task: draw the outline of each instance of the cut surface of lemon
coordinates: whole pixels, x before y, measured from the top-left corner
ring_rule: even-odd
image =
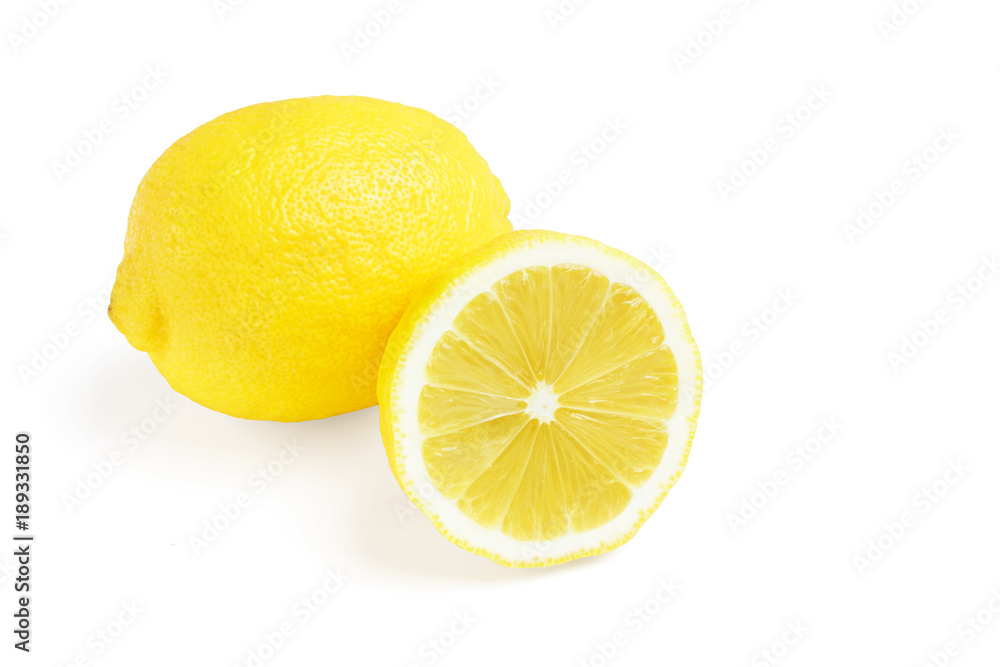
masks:
[[[683,470],[694,434],[701,396],[701,361],[682,308],[662,278],[638,260],[589,239],[552,232],[530,231],[507,234],[476,250],[428,284],[408,308],[386,347],[378,378],[381,429],[390,465],[403,490],[448,540],[506,566],[542,566],[611,550],[631,538],[662,500]]]

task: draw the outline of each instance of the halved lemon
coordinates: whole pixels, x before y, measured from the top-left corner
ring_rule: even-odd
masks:
[[[467,255],[458,265],[433,279],[412,302],[388,342],[378,377],[381,430],[391,468],[404,492],[447,538],[461,547],[510,567],[542,566],[609,551],[630,539],[680,477],[693,439],[701,396],[701,361],[682,308],[665,282],[651,269],[634,258],[589,239],[551,232],[529,231],[506,234]]]

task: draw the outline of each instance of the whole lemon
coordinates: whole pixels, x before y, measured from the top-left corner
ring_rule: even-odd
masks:
[[[508,198],[497,178],[459,130],[426,111],[372,98],[323,96],[258,104],[223,115],[179,139],[148,169],[131,206],[125,249],[111,297],[109,317],[135,348],[145,351],[173,388],[202,405],[237,417],[284,421],[322,418],[374,405],[378,365],[389,334],[424,280],[470,250],[511,229]]]

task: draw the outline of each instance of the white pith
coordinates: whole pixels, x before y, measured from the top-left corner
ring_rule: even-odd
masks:
[[[617,544],[623,536],[630,535],[675,482],[686,461],[700,394],[700,363],[681,307],[661,279],[607,250],[571,239],[543,240],[504,254],[478,267],[459,284],[451,286],[415,328],[396,368],[392,392],[397,473],[409,495],[439,526],[474,550],[480,549],[512,563],[528,564],[559,560],[584,551],[601,549],[602,544]],[[666,421],[669,439],[659,466],[645,484],[634,489],[629,505],[615,518],[598,528],[582,532],[570,532],[547,543],[524,542],[508,537],[499,529],[486,529],[475,522],[438,491],[428,475],[422,457],[422,442],[417,409],[420,392],[427,383],[426,364],[439,339],[451,328],[456,317],[474,297],[490,289],[500,278],[532,266],[556,266],[562,264],[580,264],[605,275],[612,282],[629,286],[645,299],[663,325],[665,340],[675,355],[679,388],[677,409],[671,419]],[[526,410],[533,417],[550,417],[555,408],[552,392],[537,388]]]
[[[539,382],[528,399],[525,411],[530,417],[537,419],[542,423],[554,421],[556,408],[558,407],[558,398],[551,385],[543,382]]]

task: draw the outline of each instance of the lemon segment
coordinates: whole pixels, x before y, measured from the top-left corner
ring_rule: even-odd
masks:
[[[380,371],[379,390],[383,437],[393,470],[402,487],[447,537],[461,546],[506,565],[529,566],[550,564],[611,549],[630,538],[661,500],[682,470],[694,431],[700,399],[701,361],[679,304],[661,279],[634,259],[587,239],[546,232],[517,232],[503,236],[469,255],[457,268],[435,279],[409,308],[392,336]]]

